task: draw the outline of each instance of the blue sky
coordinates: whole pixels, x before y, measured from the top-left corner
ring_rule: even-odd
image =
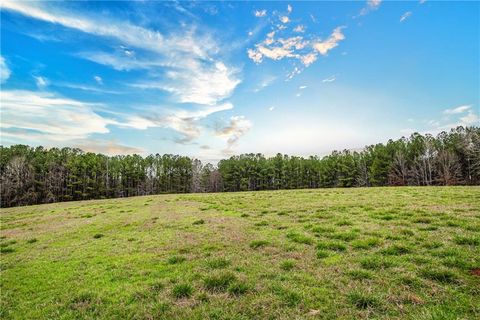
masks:
[[[29,2],[1,1],[1,144],[18,144],[78,147],[88,151],[116,154],[141,153],[171,153],[193,156],[212,161],[239,153],[258,152],[270,155],[280,152],[295,155],[323,155],[335,149],[356,148],[409,134],[415,131],[434,134],[458,125],[479,125],[480,52],[480,3],[423,1],[395,2],[374,0],[349,2],[90,2]]]

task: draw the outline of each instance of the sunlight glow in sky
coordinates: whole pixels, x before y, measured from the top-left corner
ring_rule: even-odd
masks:
[[[1,143],[5,145],[18,144],[79,147],[83,150],[111,154],[148,153],[174,153],[214,161],[235,154],[258,151],[268,156],[279,152],[294,155],[323,155],[335,149],[357,148],[410,134],[415,131],[435,134],[459,125],[480,125],[480,45],[480,2],[442,2],[424,1],[394,2],[371,0],[364,2],[123,2],[41,2],[1,1]]]

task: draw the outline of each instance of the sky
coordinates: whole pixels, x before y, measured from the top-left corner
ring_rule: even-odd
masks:
[[[77,147],[87,151],[109,154],[181,154],[212,162],[241,153],[262,153],[268,156],[280,153],[303,156],[327,154],[334,150],[356,149],[419,132],[435,134],[459,125],[480,126],[480,2],[401,1],[309,2],[246,2],[106,1],[34,2],[1,0],[0,4],[1,26],[0,72],[1,92],[1,145],[23,144],[50,147]]]

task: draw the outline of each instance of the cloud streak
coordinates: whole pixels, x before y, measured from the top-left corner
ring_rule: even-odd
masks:
[[[138,69],[161,74],[164,78],[158,81],[156,85],[151,87],[167,91],[176,97],[179,102],[213,105],[230,96],[237,85],[241,82],[235,69],[231,68],[217,58],[219,47],[215,41],[207,34],[201,36],[195,33],[195,28],[165,36],[157,31],[134,25],[124,21],[107,20],[97,17],[88,17],[61,10],[55,7],[43,8],[41,3],[2,1],[2,9],[13,11],[32,18],[59,25],[93,35],[118,41],[123,45],[113,52],[82,52],[79,56],[97,63],[109,66],[120,71],[134,70]],[[126,46],[126,45],[143,50],[143,56]]]
[[[366,6],[367,7],[362,8],[362,9],[359,14],[361,16],[362,16],[366,15],[372,11],[373,11],[377,10],[382,2],[382,0],[368,0]]]
[[[85,138],[92,134],[97,133],[103,134],[109,132],[108,125],[116,123],[114,121],[104,118],[93,111],[95,104],[86,103],[76,100],[65,98],[49,92],[38,92],[19,90],[3,90],[0,94],[2,102],[2,107],[0,111],[2,120],[0,125],[2,129],[29,130],[42,136],[47,140],[56,141],[66,141]]]
[[[9,78],[11,74],[11,71],[5,61],[4,57],[2,56],[0,56],[0,83],[5,83]]]
[[[472,106],[470,105],[462,105],[454,108],[446,109],[442,112],[445,114],[449,115],[456,114],[460,114],[465,112],[471,109]]]
[[[223,127],[216,130],[215,134],[218,136],[227,138],[227,147],[222,151],[225,155],[229,155],[233,153],[233,149],[237,144],[240,138],[248,132],[252,127],[251,121],[247,119],[243,116],[232,116],[230,119],[229,124]]]
[[[402,22],[403,22],[407,19],[412,15],[412,12],[410,11],[405,12],[402,16],[401,16],[399,21]]]

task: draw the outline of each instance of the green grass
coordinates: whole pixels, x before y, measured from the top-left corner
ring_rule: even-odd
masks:
[[[176,298],[178,299],[183,298],[190,298],[193,292],[193,287],[189,284],[177,284],[179,285],[175,285],[172,290],[172,295]]]
[[[0,219],[0,319],[410,319],[478,319],[480,314],[480,187],[399,187],[392,188],[329,189],[205,194],[165,195],[65,203],[2,209]]]

